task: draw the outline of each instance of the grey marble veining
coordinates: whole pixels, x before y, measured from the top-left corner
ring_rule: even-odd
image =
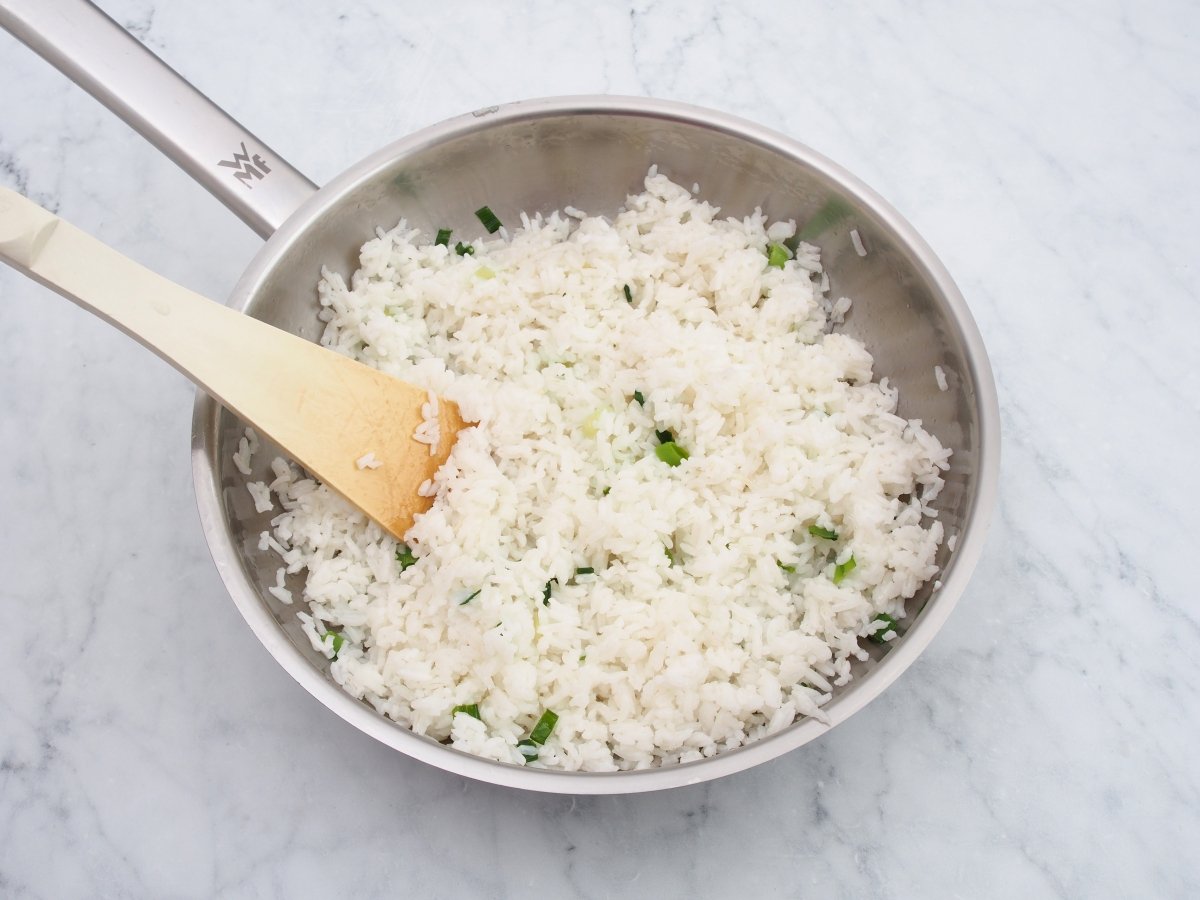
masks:
[[[417,897],[1186,897],[1200,895],[1199,618],[1192,552],[1198,529],[1200,278],[1200,7],[1185,2],[780,4],[699,2],[443,4],[105,0],[102,6],[317,182],[388,141],[456,113],[510,99],[587,91],[654,95],[729,110],[797,137],[852,169],[899,206],[941,255],[967,296],[992,354],[1005,416],[1002,499],[984,557],[961,605],[924,657],[876,703],[820,740],[768,765],[715,783],[661,794],[603,798],[540,797],[472,783],[400,757],[341,723],[294,684],[246,629],[212,569],[193,507],[188,460],[191,387],[126,338],[8,270],[0,271],[0,564],[0,636],[0,897],[412,896]],[[259,243],[245,227],[118,121],[5,34],[0,41],[0,179],[169,277],[217,297],[229,290]]]

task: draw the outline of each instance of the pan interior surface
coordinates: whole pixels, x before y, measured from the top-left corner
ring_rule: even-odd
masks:
[[[969,313],[947,273],[911,227],[879,197],[839,167],[793,141],[731,117],[676,104],[616,98],[571,98],[514,104],[461,117],[412,136],[374,154],[318,192],[267,243],[238,285],[230,302],[254,316],[315,341],[321,335],[316,288],[322,265],[348,276],[358,267],[357,250],[381,228],[403,219],[431,237],[440,228],[453,228],[456,240],[484,235],[473,211],[487,204],[504,222],[518,222],[521,211],[548,213],[569,204],[590,213],[612,216],[641,185],[651,165],[684,187],[699,186],[699,197],[721,207],[721,216],[746,216],[759,207],[771,220],[796,219],[807,241],[818,245],[831,282],[830,295],[855,301],[842,331],[862,340],[874,356],[876,378],[885,374],[900,391],[899,415],[917,419],[954,453],[937,506],[947,535],[958,535],[955,553],[939,548],[940,591],[927,584],[908,604],[908,631],[866,662],[855,665],[855,678],[824,707],[831,725],[842,721],[885,688],[926,646],[961,593],[981,548],[994,495],[998,458],[998,414],[989,364]],[[808,719],[755,743],[706,760],[654,770],[606,774],[542,771],[482,760],[416,735],[341,691],[328,672],[328,660],[311,648],[292,607],[281,604],[266,591],[274,585],[280,558],[258,546],[272,516],[258,513],[232,460],[245,426],[204,395],[199,395],[194,423],[194,469],[203,525],[219,569],[236,603],[266,646],[304,687],[354,725],[413,757],[481,780],[539,790],[575,793],[623,793],[694,783],[751,766],[798,746],[831,727]],[[276,450],[267,443],[255,458],[254,480],[271,477],[266,467]],[[950,389],[938,390],[934,366],[944,371]],[[868,252],[860,256],[850,235],[853,229]],[[289,585],[298,599],[302,583],[299,575]]]

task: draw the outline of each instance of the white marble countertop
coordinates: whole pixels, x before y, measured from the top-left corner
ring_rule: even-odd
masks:
[[[1183,897],[1200,895],[1200,609],[1188,581],[1198,528],[1200,184],[1200,6],[1178,2],[811,4],[791,22],[786,4],[698,2],[447,4],[104,0],[109,12],[318,183],[384,143],[449,116],[504,100],[569,93],[626,93],[677,99],[734,112],[794,136],[846,165],[891,200],[933,244],[967,295],[993,359],[1005,420],[1001,501],[982,563],[951,621],[918,663],[877,702],[820,740],[763,767],[710,784],[645,796],[577,798],[525,794],[467,781],[404,758],[342,723],[299,688],[259,645],[229,600],[210,561],[194,509],[189,464],[190,385],[128,339],[9,270],[0,271],[0,549],[4,652],[0,657],[0,895],[7,897],[411,896],[416,897]],[[6,35],[0,38],[0,179],[165,275],[217,298],[226,295],[260,241],[112,115]]]

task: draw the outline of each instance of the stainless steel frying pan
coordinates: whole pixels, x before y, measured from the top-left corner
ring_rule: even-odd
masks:
[[[941,522],[958,538],[954,553],[941,549],[941,588],[928,587],[910,603],[907,631],[868,662],[857,666],[855,680],[825,706],[829,725],[806,719],[764,740],[704,761],[653,770],[606,774],[544,771],[483,760],[414,734],[341,691],[299,630],[293,608],[280,606],[268,593],[279,560],[257,548],[267,517],[256,514],[231,459],[243,426],[207,396],[197,395],[193,425],[193,471],[202,525],[216,565],[237,607],[268,650],[302,686],[345,720],[397,750],[441,768],[492,783],[561,793],[625,793],[696,783],[747,768],[793,750],[849,717],[884,690],[927,646],[961,596],[982,549],[996,494],[999,459],[999,418],[996,392],[985,348],[960,292],[929,247],[885,200],[833,162],[786,137],[726,114],[656,100],[593,96],[535,100],[482,109],[419,132],[378,151],[319,189],[86,0],[0,0],[0,23],[146,137],[267,240],[235,288],[228,303],[244,312],[315,340],[319,332],[315,286],[322,263],[348,275],[355,268],[357,250],[379,225],[390,226],[402,217],[425,230],[452,226],[457,234],[479,230],[471,211],[486,203],[504,220],[516,220],[519,210],[548,212],[569,203],[592,212],[614,214],[653,163],[681,184],[700,183],[704,197],[739,217],[760,206],[770,217],[822,222],[818,242],[836,293],[856,299],[844,330],[868,343],[878,368],[901,389],[901,415],[919,418],[955,455],[940,505]],[[932,373],[937,364],[947,373],[951,390],[938,391]],[[856,229],[870,252],[861,258],[851,245],[850,229]]]

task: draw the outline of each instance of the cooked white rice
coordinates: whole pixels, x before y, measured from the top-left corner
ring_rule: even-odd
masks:
[[[253,454],[257,451],[259,444],[257,436],[253,429],[246,427],[243,437],[239,438],[238,450],[231,456],[235,466],[242,475],[247,476],[251,474],[250,460]]]
[[[831,311],[844,316],[849,302],[830,303],[816,248],[802,243],[783,269],[766,266],[765,245],[793,237],[795,224],[730,219],[653,170],[613,222],[568,208],[566,216],[523,218],[510,238],[476,242],[474,257],[432,244],[403,223],[366,244],[351,283],[328,271],[320,284],[326,345],[457,402],[476,427],[461,431],[446,466],[423,489],[437,498],[406,536],[416,563],[403,568],[395,541],[326,489],[276,459],[272,487],[284,509],[261,545],[277,548],[288,574],[306,570],[301,621],[315,648],[332,657],[331,672],[347,691],[412,729],[485,757],[526,765],[518,746],[546,709],[560,717],[534,765],[598,771],[647,767],[709,757],[815,715],[865,652],[860,640],[881,630],[880,613],[902,620],[905,600],[933,575],[942,526],[928,517],[950,453],[916,423],[896,416],[896,390],[872,379],[872,357],[859,341],[827,330]],[[665,431],[691,455],[675,467],[658,457],[656,431]],[[477,703],[481,720],[452,709]]]
[[[369,452],[356,459],[355,464],[359,470],[373,470],[381,467],[382,463],[377,457],[374,452]]]
[[[269,487],[264,482],[248,482],[246,486],[254,502],[256,512],[263,513],[272,511],[274,507]],[[245,459],[249,459],[248,453]]]
[[[440,425],[438,401],[438,396],[431,391],[422,405],[422,421],[414,431],[414,439],[428,445],[430,455],[436,455],[440,444]]]

